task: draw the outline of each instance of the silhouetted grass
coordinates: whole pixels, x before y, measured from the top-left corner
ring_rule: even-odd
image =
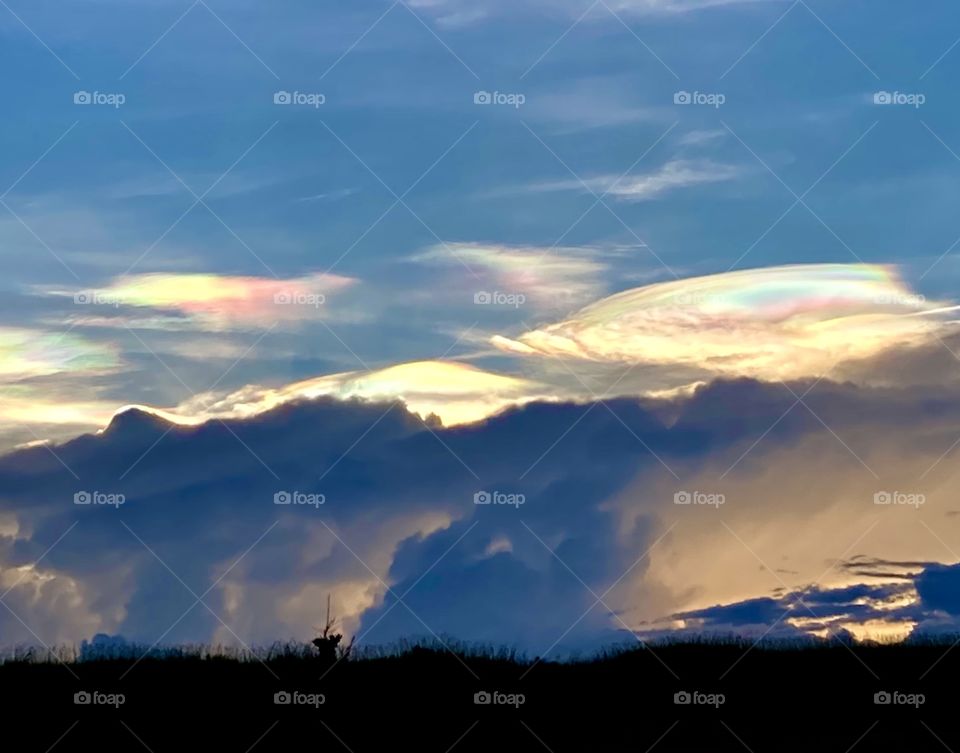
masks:
[[[465,734],[453,751],[490,750],[609,751],[686,751],[845,751],[867,732],[856,750],[960,750],[960,726],[955,721],[960,651],[951,650],[958,636],[942,635],[893,644],[811,640],[750,640],[731,636],[623,643],[562,661],[528,655],[514,648],[440,638],[356,648],[349,658],[334,662],[322,659],[312,646],[290,641],[243,649],[226,646],[89,645],[44,651],[13,649],[0,656],[0,704],[11,719],[23,720],[38,714],[44,723],[32,729],[50,734],[35,746],[42,752],[75,721],[69,739],[79,749],[137,749],[130,729],[155,753],[189,745],[189,749],[245,751],[269,730],[253,750],[295,753],[302,749],[377,751],[397,747],[445,752]],[[75,704],[75,693],[100,694],[115,704]],[[876,704],[876,693],[897,693],[914,703]],[[503,703],[476,703],[478,693],[498,694]],[[703,703],[677,704],[677,697],[703,698]],[[299,698],[304,702],[276,703],[277,698]]]
[[[706,649],[722,652],[738,651],[781,652],[832,650],[842,645],[857,646],[862,651],[888,645],[893,650],[920,647],[947,648],[960,640],[960,635],[941,634],[916,637],[903,641],[857,643],[840,639],[824,640],[815,638],[771,639],[759,640],[735,636],[692,636],[681,638],[666,638],[644,641],[630,640],[556,660],[530,656],[516,647],[488,643],[466,642],[446,637],[404,639],[390,644],[359,646],[353,649],[350,661],[359,662],[452,653],[463,658],[525,665],[537,661],[574,665],[614,660],[638,651],[688,651]],[[189,644],[163,646],[135,643],[38,648],[34,646],[17,646],[0,650],[0,665],[15,663],[76,663],[148,659],[169,661],[180,660],[226,660],[240,663],[282,661],[316,661],[318,652],[309,644],[290,640],[249,647],[219,644]]]

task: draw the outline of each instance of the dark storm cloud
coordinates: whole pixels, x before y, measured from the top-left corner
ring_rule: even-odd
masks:
[[[570,649],[613,638],[658,616],[673,614],[705,629],[771,624],[793,603],[791,615],[810,618],[797,596],[821,619],[865,620],[957,610],[949,595],[952,572],[929,566],[915,581],[922,608],[885,609],[882,603],[913,583],[789,588],[768,597],[777,584],[747,583],[757,596],[741,603],[677,610],[692,598],[709,605],[710,591],[668,593],[662,575],[692,564],[673,550],[695,534],[724,535],[728,551],[738,546],[717,523],[764,525],[775,531],[793,525],[759,496],[755,504],[745,492],[795,453],[835,441],[818,416],[872,462],[877,451],[910,446],[928,466],[960,433],[960,403],[945,389],[937,393],[868,389],[822,381],[805,399],[811,410],[800,409],[786,386],[743,380],[712,383],[689,398],[664,401],[620,399],[603,404],[529,404],[475,424],[452,428],[428,427],[399,404],[346,402],[329,399],[292,403],[250,419],[176,427],[139,410],[120,414],[106,431],[49,448],[37,447],[0,457],[0,544],[7,604],[37,633],[32,637],[10,613],[0,618],[6,642],[76,640],[101,631],[143,641],[219,640],[252,642],[292,636],[306,638],[321,621],[327,592],[348,629],[374,643],[411,635],[453,635],[463,639],[513,643],[538,651]],[[673,506],[672,492],[713,467],[730,467],[754,444],[756,449],[733,473],[742,493],[718,512]],[[814,513],[877,509],[867,498],[807,501],[784,480],[781,501]],[[75,493],[124,494],[122,506],[73,504]],[[843,571],[869,577],[889,564],[852,556]],[[323,503],[276,505],[273,497],[280,492],[323,495]],[[930,540],[926,559],[892,557],[901,574],[938,556]],[[673,531],[666,522],[680,512],[684,521]],[[817,563],[837,553],[814,552]],[[475,505],[481,491],[494,502]],[[790,384],[796,395],[810,385]],[[644,556],[652,545],[659,560]]]

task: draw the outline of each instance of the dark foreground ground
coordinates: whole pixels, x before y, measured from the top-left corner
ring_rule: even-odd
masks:
[[[878,646],[834,643],[817,646],[758,646],[736,642],[662,645],[615,652],[587,661],[564,663],[540,662],[487,652],[422,649],[339,662],[331,668],[305,650],[262,653],[263,661],[174,655],[163,658],[116,658],[62,663],[9,661],[0,667],[0,706],[4,730],[0,748],[13,751],[150,751],[154,753],[278,751],[408,751],[446,753],[536,751],[634,752],[659,751],[817,752],[826,751],[960,751],[960,647],[951,651],[953,639],[935,643]]]

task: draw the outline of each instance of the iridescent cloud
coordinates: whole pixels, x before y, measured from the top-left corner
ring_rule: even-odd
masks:
[[[900,280],[892,266],[830,264],[780,267],[741,271],[656,284],[621,292],[584,308],[564,321],[526,332],[515,338],[495,336],[491,342],[503,351],[528,356],[546,356],[603,363],[637,363],[698,368],[706,375],[747,376],[769,379],[788,379],[820,374],[842,360],[866,358],[887,348],[922,343],[947,326],[952,307],[917,296]]]
[[[89,384],[89,379],[116,372],[122,365],[118,348],[108,343],[91,341],[73,332],[59,332],[22,328],[0,328],[0,415],[5,419],[0,426],[0,452],[20,442],[51,438],[61,438],[72,429],[75,434],[84,427],[103,425],[117,406],[97,400],[94,389],[76,391],[75,386],[68,397],[57,383],[67,379],[75,384]],[[36,430],[31,429],[31,425],[42,426]]]
[[[71,332],[59,333],[22,328],[0,328],[0,379],[8,380],[51,375],[70,372],[103,373],[113,370],[119,363],[116,349],[108,345],[93,342]]]
[[[557,247],[551,248],[456,243],[433,247],[413,257],[412,261],[435,266],[444,266],[454,270],[457,276],[447,289],[455,290],[466,285],[468,289],[461,294],[463,299],[472,302],[474,294],[482,292],[524,296],[526,305],[547,309],[570,309],[603,294],[606,290],[600,278],[608,269],[608,263],[602,258],[606,252],[598,249]]]
[[[520,357],[540,375],[538,379],[500,373],[450,361],[423,361],[399,364],[367,373],[358,371],[330,374],[280,386],[249,385],[229,393],[203,394],[161,412],[167,419],[192,424],[215,417],[247,417],[296,399],[327,396],[373,400],[398,399],[423,418],[435,413],[447,426],[480,420],[508,407],[536,400],[590,400],[608,371],[636,364],[628,380],[617,379],[616,394],[669,395],[719,376],[790,380],[824,374],[841,362],[854,362],[905,346],[933,342],[952,325],[952,307],[913,294],[892,268],[866,265],[808,265],[750,270],[648,285],[602,299],[563,321],[512,337],[494,336],[491,342],[503,352]],[[307,295],[314,277],[291,282],[242,278],[149,275],[115,282],[108,291],[125,305],[176,309],[191,316],[225,317],[231,322],[252,322],[288,304],[274,304],[275,295]],[[114,350],[70,336],[50,336],[17,330],[0,331],[0,376],[40,376],[71,370],[110,369],[118,364]],[[596,261],[560,258],[549,261],[546,272],[529,268],[529,254],[514,249],[459,247],[500,279],[549,296],[592,269]],[[97,402],[71,405],[48,401],[40,412],[53,423],[92,421],[103,426],[104,406]],[[27,418],[28,400],[6,406]],[[337,279],[332,288],[348,286],[351,281]]]
[[[209,327],[224,328],[314,317],[322,314],[327,303],[327,297],[354,284],[356,279],[330,274],[318,274],[286,279],[208,274],[167,274],[155,273],[116,278],[104,288],[89,290],[51,291],[57,294],[71,296],[77,304],[93,307],[103,306],[147,308],[159,311],[170,311]]]

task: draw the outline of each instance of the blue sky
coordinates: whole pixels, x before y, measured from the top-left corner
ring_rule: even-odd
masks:
[[[689,396],[718,378],[787,382],[799,397],[826,377],[870,390],[897,390],[925,443],[917,466],[936,462],[953,440],[949,426],[928,427],[924,390],[953,390],[957,351],[949,309],[956,302],[960,229],[953,197],[960,191],[959,14],[947,0],[906,8],[902,3],[828,0],[651,0],[524,2],[433,0],[283,3],[85,0],[67,6],[43,0],[0,7],[0,56],[6,68],[0,156],[0,361],[0,449],[100,431],[121,407],[139,404],[176,423],[248,419],[300,398],[329,395],[405,401],[412,413],[466,427],[505,408],[540,401],[583,403],[602,397],[663,401],[650,410],[668,423],[681,404],[713,411],[722,450],[702,462],[721,472],[778,418],[764,402],[755,435],[742,436],[724,422],[757,406]],[[403,580],[405,546],[413,563],[459,529],[463,519],[442,505],[399,523],[369,546],[391,553],[379,566]],[[670,613],[713,620],[712,605],[768,596],[769,584],[705,585],[693,596],[663,573],[653,611],[633,616],[652,630]],[[545,428],[517,408],[535,457],[566,437],[561,421]],[[325,576],[358,626],[381,601]],[[843,420],[870,448],[847,448],[884,488],[873,468],[888,453],[856,419]],[[75,630],[146,628],[89,608]],[[882,545],[869,555],[930,564],[946,560],[925,546],[894,554]],[[590,496],[591,516],[634,488],[620,467],[622,484]],[[765,473],[745,464],[746,497],[760,505]],[[829,416],[821,424],[833,449],[850,441]],[[810,586],[810,562],[776,599]],[[14,530],[28,529],[11,490]],[[350,454],[351,434],[330,455]],[[257,636],[292,622],[256,625]],[[554,623],[527,628],[540,639]]]
[[[203,331],[180,333],[176,353],[158,328],[129,332],[78,323],[77,309],[48,291],[101,290],[122,274],[205,274],[287,278],[330,272],[358,280],[348,299],[328,303],[324,322],[270,332],[224,377],[223,386],[289,382],[326,373],[426,359],[471,356],[490,333],[516,332],[611,293],[653,282],[769,265],[861,262],[899,265],[902,276],[927,297],[950,296],[956,264],[950,250],[959,233],[948,198],[960,177],[953,75],[958,64],[949,4],[932,2],[906,13],[894,3],[755,3],[488,4],[428,3],[285,4],[267,9],[257,4],[90,2],[64,8],[37,4],[3,13],[4,54],[21,75],[7,80],[2,165],[7,210],[0,226],[5,259],[17,273],[5,278],[7,324],[73,334],[110,347],[123,370],[84,381],[87,401],[178,405],[185,392],[145,349],[156,351],[196,392],[215,381],[270,325],[219,335],[219,358]],[[478,310],[467,293],[486,284],[476,263],[456,261],[458,247],[468,245],[580,255],[594,263],[592,277],[551,310]],[[922,107],[874,105],[877,90],[924,95]],[[322,94],[322,106],[274,105],[276,91]],[[78,90],[124,96],[121,107],[73,104]],[[474,104],[477,90],[523,95],[522,106]],[[677,91],[723,96],[722,106],[673,104]],[[444,250],[429,263],[410,260],[437,246]],[[451,285],[464,285],[464,295],[444,297]]]

